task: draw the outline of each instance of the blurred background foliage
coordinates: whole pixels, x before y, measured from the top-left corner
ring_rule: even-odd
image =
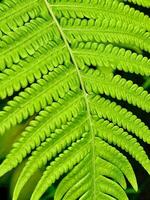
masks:
[[[130,185],[128,185],[127,192],[129,199],[130,200],[150,200],[150,177],[140,165],[127,154],[126,154],[132,165],[136,174],[137,179],[139,187],[139,191],[137,193],[132,189]],[[17,168],[8,173],[4,176],[0,178],[0,200],[12,200],[12,196],[14,188],[15,185],[18,177],[24,165],[26,160],[24,160],[24,162],[20,164]],[[26,121],[12,129],[7,132],[4,136],[0,137],[0,164],[2,161],[9,152],[11,148],[13,143],[19,138],[20,134],[25,128],[31,119],[31,118]],[[37,171],[28,182],[22,191],[20,196],[18,200],[29,200],[32,192],[34,189],[44,170],[44,168]],[[139,75],[132,74],[119,71],[115,71],[114,73],[119,74],[123,77],[127,79],[132,81],[140,86],[143,86],[146,90],[150,92],[150,77],[143,77]],[[119,102],[119,104],[125,107],[129,110],[131,111],[139,117],[144,121],[146,125],[150,127],[150,118],[149,114],[146,113],[137,108],[131,106],[126,104],[123,102]],[[43,196],[40,200],[53,200],[54,194],[57,186],[62,177],[55,183],[55,184],[51,186]],[[140,10],[146,14],[150,16],[150,14],[149,9],[141,8],[143,7],[133,5],[132,3],[127,3],[131,6]],[[150,158],[150,145],[145,144],[141,141],[139,141],[142,145],[146,151]],[[6,101],[0,101],[0,109],[1,111],[3,107],[9,99],[4,100]],[[150,55],[146,52],[141,52],[144,56],[146,56],[150,59]]]

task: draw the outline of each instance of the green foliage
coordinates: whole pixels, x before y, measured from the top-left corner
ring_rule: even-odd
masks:
[[[150,53],[150,18],[138,10],[130,7],[127,3],[120,0],[38,0],[31,1],[25,0],[1,0],[0,5],[0,96],[1,102],[6,101],[0,112],[0,131],[1,139],[7,132],[7,138],[11,137],[11,130],[19,124],[28,119],[25,129],[21,130],[19,138],[14,142],[10,151],[0,166],[0,177],[16,167],[27,158],[16,183],[13,194],[13,200],[17,200],[21,191],[35,173],[40,169],[45,169],[32,193],[31,200],[38,200],[58,179],[59,183],[54,196],[54,200],[83,200],[87,199],[100,200],[128,200],[126,191],[128,181],[135,191],[139,190],[134,172],[125,152],[129,154],[142,165],[150,175],[150,161],[140,141],[150,144],[150,131],[147,125],[134,113],[122,106],[120,102],[150,113],[150,94],[142,87],[116,73],[116,70],[148,77],[150,73],[150,59],[144,56],[144,52]],[[149,8],[150,0],[130,0],[128,1]]]

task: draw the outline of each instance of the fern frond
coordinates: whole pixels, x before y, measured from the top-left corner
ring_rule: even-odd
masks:
[[[57,67],[59,64],[63,64],[63,61],[65,57],[67,61],[68,52],[65,53],[65,48],[63,44],[61,44],[57,47],[55,43],[51,42],[51,46],[49,45],[44,48],[39,49],[37,53],[35,53],[33,58],[23,61],[18,64],[12,66],[11,69],[5,69],[1,75],[0,78],[0,83],[1,87],[0,90],[0,94],[1,96],[5,93],[12,88],[12,90],[17,91],[21,89],[19,88],[25,88],[30,82],[30,84],[34,82],[37,78],[37,80],[41,78],[41,76],[48,73],[48,69],[52,71],[55,66]],[[55,46],[56,48],[52,48],[52,46]],[[62,51],[64,51],[63,55]],[[11,92],[10,94],[7,95],[11,95]]]
[[[146,7],[150,8],[148,7],[150,7],[150,3],[149,0],[128,0],[129,2],[133,2],[133,3]]]
[[[113,197],[101,192],[97,192],[97,196],[99,199],[108,200],[114,200],[117,198],[113,198]],[[85,200],[86,199],[90,196],[88,195],[90,194],[86,193],[80,198],[80,199],[84,200],[83,199]],[[82,197],[83,197],[84,198],[82,198]]]
[[[89,178],[88,174],[84,177],[71,188],[69,192],[68,190],[68,193],[63,197],[65,200],[68,199],[72,199],[70,198],[76,199],[83,195],[85,191],[89,189]]]
[[[77,0],[73,1],[73,0],[68,1],[64,0],[54,1],[49,0],[49,2],[57,18],[60,19],[63,17],[70,18],[83,18],[85,17],[91,19],[95,19],[103,17],[111,19],[120,20],[121,18],[122,22],[127,22],[136,26],[140,26],[146,30],[150,30],[150,21],[149,17],[145,15],[141,12],[132,8],[129,7],[129,6],[119,2],[115,0],[105,0],[97,1],[89,0],[91,1],[85,0],[81,0],[83,1]],[[75,2],[76,6],[73,6]],[[107,11],[109,10],[110,12]]]
[[[116,69],[126,71],[124,72],[129,72],[149,76],[150,74],[150,60],[147,59],[147,57],[144,57],[135,53],[133,53],[129,50],[126,51],[126,50],[122,48],[114,47],[114,45],[109,44],[109,45],[94,43],[95,42],[90,42],[86,43],[82,42],[83,43],[76,44],[74,47],[75,50],[72,52],[74,53],[76,58],[79,65],[80,66],[86,65],[90,66],[91,65],[95,66],[99,69],[101,70],[103,65],[104,66],[108,68],[112,67],[112,69]],[[139,67],[139,63],[140,61],[140,65]]]
[[[16,185],[16,189],[17,193],[18,194],[24,185],[36,170],[46,164],[48,160],[50,160],[56,155],[62,151],[66,146],[78,139],[82,137],[81,136],[85,134],[86,130],[86,123],[87,119],[85,115],[78,117],[77,120],[76,120],[66,127],[67,126],[62,127],[62,130],[56,130],[56,133],[50,135],[52,136],[45,141],[32,155],[27,163],[20,176]],[[37,159],[40,158],[42,159]]]
[[[50,40],[54,39],[54,33],[55,31],[53,22],[49,20],[49,21],[44,20],[41,18],[35,18],[37,19],[33,20],[29,23],[16,29],[15,32],[11,32],[7,35],[6,36],[2,36],[1,39],[0,45],[2,49],[0,50],[2,51],[0,57],[1,63],[1,67],[0,69],[2,70],[7,67],[12,68],[14,63],[15,64],[22,65],[22,61],[20,64],[21,59],[20,58],[24,59],[28,57],[28,55],[33,55],[38,48],[43,45],[48,43]],[[50,31],[47,30],[52,30]]]
[[[88,174],[88,167],[86,167],[90,165],[88,157],[88,155],[86,155],[84,159],[83,157],[83,160],[82,160],[73,168],[72,169],[62,180],[59,184],[56,191],[55,195],[55,199],[62,199],[66,193],[68,191],[78,182],[84,177]],[[86,166],[85,168],[85,164],[86,162]]]
[[[103,74],[96,70],[95,71],[91,69],[90,70],[86,72],[82,72],[82,76],[85,82],[85,86],[88,93],[92,93],[91,92],[109,95],[114,98],[118,98],[117,99],[126,101],[130,104],[132,104],[135,106],[137,106],[142,109],[146,111],[146,112],[150,112],[150,94],[141,87],[138,87],[138,85],[133,83],[132,81],[128,81],[120,76],[121,75],[117,75],[113,77],[109,80],[110,79],[106,78],[106,74]],[[131,95],[126,95],[126,94],[130,94]]]
[[[9,1],[5,0],[4,2],[1,2],[0,20],[1,21],[0,28],[4,34],[6,34],[12,30],[10,29],[15,30],[15,28],[19,26],[23,26],[24,22],[28,22],[31,19],[33,19],[39,16],[40,12],[40,6],[38,0],[36,0],[32,1],[32,3],[26,0],[24,1],[19,1],[21,0],[15,1]]]
[[[81,110],[84,110],[84,106],[83,95],[80,93],[75,93],[70,91],[63,99],[58,99],[58,103],[54,103],[50,106],[46,106],[45,110],[41,111],[37,117],[29,123],[29,125],[22,134],[20,140],[16,143],[13,145],[13,149],[4,161],[2,165],[0,167],[0,173],[1,175],[7,172],[18,165],[23,159],[29,153],[42,142],[47,138],[45,137],[51,137],[51,135],[56,129],[57,128],[61,128],[61,124],[66,124],[67,122],[72,120],[72,118],[76,117]],[[61,113],[58,111],[61,110]]]
[[[117,183],[112,181],[112,180],[107,178],[107,177],[100,176],[96,179],[99,179],[96,181],[100,184],[97,184],[97,190],[99,190],[105,194],[105,193],[109,195],[111,195],[116,198],[121,199],[122,197],[122,200],[127,200],[128,198],[125,192]]]
[[[5,109],[4,110],[0,112],[0,116],[1,120],[0,125],[1,129],[0,133],[3,134],[6,130],[27,118],[27,117],[32,116],[35,112],[39,112],[41,109],[46,107],[47,105],[52,103],[52,98],[58,101],[59,97],[63,97],[65,93],[71,89],[73,90],[77,88],[78,82],[77,76],[78,75],[74,74],[74,69],[68,68],[68,73],[65,69],[66,69],[65,66],[60,66],[62,67],[56,68],[54,72],[50,72],[52,76],[46,75],[41,79],[38,80],[37,83],[33,83],[30,87],[26,88],[24,92],[22,92],[11,101],[9,101],[7,106],[3,108]],[[62,83],[59,78],[58,73],[62,79]],[[60,85],[59,90],[59,94],[57,93],[59,84]],[[13,88],[9,88],[10,92],[12,92]],[[64,83],[64,77],[66,81],[66,83]]]
[[[88,179],[90,178],[88,174],[86,174],[83,178],[68,191],[64,197],[64,199],[69,199],[73,198],[76,199],[80,197],[87,189],[90,185],[90,181]],[[105,193],[106,191],[103,191],[106,189],[106,185],[104,184],[108,184],[112,186],[111,189],[107,190],[107,193],[110,194],[111,194],[116,197],[122,197],[123,199],[127,199],[127,198],[123,190],[115,183],[114,183],[108,179],[102,177],[104,176],[99,176],[97,183],[97,186],[99,186],[101,187],[96,189],[99,191],[99,189]],[[51,178],[52,180],[50,173],[52,173],[53,169],[55,172],[56,173],[59,166],[58,163],[54,166],[56,167],[52,166],[48,167],[36,188],[31,198],[32,200],[36,199],[40,199],[39,198],[40,193],[43,194],[43,190],[42,192],[39,191],[44,189],[46,188],[42,186],[46,185],[47,187],[52,184]],[[78,155],[83,154],[84,150],[84,142],[81,150],[78,147],[77,151]],[[68,166],[70,166],[72,162],[70,162],[71,158],[68,163]],[[63,158],[63,160],[67,161],[69,156],[68,155],[67,159]],[[75,160],[75,156],[72,156],[73,160]],[[61,169],[63,169],[62,164],[61,165]],[[101,184],[99,184],[98,185],[99,180]],[[60,173],[59,169],[58,172]],[[80,151],[82,152],[81,154]],[[66,171],[66,166],[65,169]]]
[[[74,144],[67,150],[62,153],[64,154],[60,154],[60,155],[54,162],[53,161],[49,167],[47,167],[47,168],[38,184],[35,189],[34,193],[32,195],[31,200],[35,200],[40,198],[40,197],[49,186],[50,185],[57,179],[58,179],[60,175],[72,168],[76,163],[80,162],[81,158],[82,160],[86,154],[89,153],[89,144],[85,142],[87,141],[83,139],[81,139],[78,143],[78,141]],[[74,191],[80,187],[82,186],[82,189],[80,190],[84,190],[85,189],[84,185],[85,184],[89,185],[90,184],[86,181],[85,180],[84,184],[78,185],[78,186]],[[75,195],[77,199],[78,198],[75,194],[71,192],[71,195]],[[49,175],[53,172],[53,176]],[[75,199],[75,197],[71,196],[72,197]],[[62,163],[63,161],[63,165]],[[80,196],[79,194],[78,196]]]
[[[96,137],[95,140],[95,146],[97,155],[113,164],[119,168],[123,173],[129,181],[133,187],[137,192],[138,189],[136,188],[138,188],[135,175],[131,165],[125,156],[122,154],[116,149],[100,139],[101,138]]]
[[[91,112],[93,115],[95,114],[99,116],[100,118],[104,118],[109,120],[113,122],[113,123],[126,129],[130,132],[134,133],[134,134],[145,142],[150,143],[150,131],[148,127],[138,118],[131,112],[130,112],[118,105],[116,103],[104,98],[102,98],[99,96],[91,95],[89,98]],[[116,114],[117,112],[117,116]]]
[[[136,138],[133,137],[126,132],[122,131],[124,130],[120,128],[116,126],[115,126],[111,123],[108,122],[110,121],[104,120],[103,119],[96,122],[97,136],[107,141],[112,144],[116,145],[120,147],[124,150],[130,153],[143,167],[150,173],[150,162],[148,157],[142,146],[137,142]]]
[[[96,160],[97,170],[97,177],[99,174],[110,178],[114,180],[115,180],[115,182],[119,183],[125,190],[127,186],[126,187],[126,182],[124,177],[123,174],[118,167],[112,164],[107,161],[102,159],[99,157],[98,156]],[[110,172],[112,173],[109,173]]]
[[[150,52],[150,36],[149,32],[145,32],[145,30],[131,24],[126,23],[122,23],[124,22],[118,20],[101,18],[96,20],[92,19],[88,20],[84,19],[83,20],[79,19],[70,19],[68,20],[64,18],[60,22],[63,29],[63,30],[70,41],[74,39],[78,41],[85,41],[83,42],[91,41],[107,43],[113,43],[119,46],[125,46],[132,49],[133,48],[143,50]]]
[[[13,200],[17,200],[23,188],[38,169],[44,169],[30,200],[38,200],[52,184],[58,181],[58,185],[53,200],[77,200],[128,200],[126,192],[127,180],[136,192],[138,188],[134,171],[124,151],[129,154],[142,165],[150,175],[150,159],[138,139],[150,144],[150,129],[134,112],[130,112],[130,106],[148,113],[150,112],[150,94],[142,87],[130,80],[124,79],[117,70],[130,73],[148,77],[150,73],[150,60],[148,52],[150,52],[150,18],[138,10],[130,7],[132,4],[119,0],[35,0],[31,2],[24,0],[2,0],[0,6],[0,99],[3,103],[0,112],[0,136],[2,137],[8,130],[11,135],[12,128],[28,119],[25,129],[18,136],[9,153],[0,165],[0,176],[2,176],[17,166],[27,157],[29,157],[21,171],[14,190]],[[149,8],[148,0],[128,0]],[[119,105],[123,102],[124,108]]]
[[[62,199],[62,197],[66,199],[68,199],[68,195],[75,194],[75,192],[78,192],[79,187],[76,191],[72,192],[73,185],[75,188],[75,184],[76,182],[80,183],[78,185],[81,183],[81,179],[85,179],[83,178],[87,176],[88,175],[89,177],[88,172],[89,171],[88,166],[90,165],[89,160],[87,155],[79,164],[72,169],[66,177],[62,180],[57,189],[55,195],[55,199]],[[122,182],[124,186],[124,179],[122,176],[122,175],[118,169],[113,165],[112,165],[104,160],[97,158],[97,162],[96,162],[98,166],[100,166],[98,161],[106,162],[105,163],[106,170],[102,167],[98,168],[97,172],[96,170],[97,176],[100,174],[103,175],[105,174],[106,176],[105,171],[107,174],[107,166],[110,166],[112,170],[112,178],[114,174],[115,177],[119,176],[120,175],[122,177],[123,182]],[[106,196],[101,193],[97,196],[101,196],[109,199],[109,195],[108,198],[106,194]],[[115,170],[116,172],[116,173],[118,172],[120,173],[118,175],[116,174],[115,176]],[[86,193],[82,194],[86,196]],[[86,166],[85,164],[86,162]],[[109,174],[108,176],[110,176]],[[90,195],[89,193],[88,195]]]

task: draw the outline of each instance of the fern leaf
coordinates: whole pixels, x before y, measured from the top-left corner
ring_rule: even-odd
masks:
[[[111,97],[126,101],[130,104],[132,104],[135,106],[137,106],[142,109],[148,112],[150,111],[150,96],[147,91],[143,91],[145,90],[141,87],[137,87],[139,86],[135,84],[134,85],[132,81],[126,81],[126,79],[121,78],[120,74],[113,77],[109,80],[111,84],[110,86],[108,83],[108,79],[105,79],[106,74],[102,74],[97,70],[98,71],[93,71],[91,68],[89,71],[85,72],[82,73],[82,76],[85,82],[86,88],[86,89],[88,92],[89,93],[93,92],[98,94],[98,93],[102,94],[105,93],[106,95],[110,95]],[[130,93],[130,95],[125,95],[128,93]],[[122,92],[117,92],[120,91]],[[91,76],[92,74],[92,78]]]
[[[149,0],[132,0],[126,1],[114,0],[35,0],[31,2],[24,0],[2,0],[0,5],[0,100],[3,104],[0,109],[0,137],[8,137],[13,127],[28,119],[26,126],[13,144],[11,150],[0,165],[0,176],[4,175],[28,158],[18,178],[13,195],[13,200],[17,200],[24,187],[37,170],[42,168],[44,171],[37,184],[31,196],[31,200],[39,200],[49,187],[57,181],[58,185],[53,200],[79,200],[129,200],[126,191],[128,181],[136,192],[138,187],[134,171],[128,159],[128,153],[150,174],[150,160],[139,139],[150,144],[150,131],[148,125],[133,112],[129,111],[131,106],[144,113],[150,113],[150,94],[142,87],[130,80],[124,78],[117,73],[120,71],[147,77],[150,75],[150,18],[140,11],[140,6],[130,7],[136,4],[150,8]],[[124,106],[119,106],[123,101]]]
[[[105,99],[100,97],[100,96],[91,95],[90,98],[90,104],[91,112],[94,114],[98,115],[99,118],[103,118],[102,117],[111,121],[115,124],[122,127],[130,132],[134,133],[136,136],[148,143],[150,143],[150,132],[148,127],[138,118],[131,112],[130,112],[118,105],[114,102],[109,101],[108,98],[106,101]],[[116,117],[116,113],[117,111],[117,115]]]
[[[125,132],[121,129],[105,120],[101,120],[98,122],[96,122],[97,126],[97,131],[98,131],[97,135],[101,138],[108,141],[108,142],[118,146],[122,148],[124,150],[129,152],[135,159],[139,161],[148,172],[150,171],[150,165],[148,157],[146,154],[146,153],[142,147],[137,141],[137,140],[130,135],[126,132]]]
[[[15,143],[12,150],[8,156],[3,163],[0,170],[1,174],[5,173],[18,165],[23,159],[23,158],[27,156],[27,153],[29,153],[36,147],[38,147],[41,142],[44,141],[46,137],[51,137],[51,135],[55,130],[57,128],[61,128],[62,123],[64,125],[74,117],[76,117],[81,110],[83,110],[84,106],[83,97],[81,93],[74,94],[74,92],[71,92],[65,96],[64,99],[59,99],[58,103],[54,103],[50,106],[46,107],[45,110],[41,111],[39,115],[34,119],[36,120],[32,120],[29,125],[23,133],[22,131],[22,135],[20,139],[17,143]],[[59,110],[61,110],[61,114],[60,115]],[[51,112],[51,117],[50,115]]]
[[[18,194],[24,185],[36,170],[40,167],[41,167],[47,163],[47,161],[52,159],[52,157],[58,153],[60,153],[62,149],[63,149],[72,142],[73,142],[78,139],[85,133],[86,129],[85,124],[87,120],[86,116],[84,115],[83,115],[76,120],[66,127],[62,127],[62,132],[61,129],[56,132],[57,133],[50,135],[52,136],[45,141],[33,154],[33,156],[31,156],[29,161],[24,169],[21,174],[17,184],[16,187],[16,191],[19,191],[17,192]],[[18,186],[21,189],[17,189]],[[38,158],[40,157],[41,159],[39,160]],[[44,153],[44,157],[43,155]]]
[[[108,45],[93,43],[89,42],[87,43],[80,43],[76,45],[74,53],[76,57],[78,64],[81,65],[81,63],[89,66],[90,65],[97,66],[97,67],[100,71],[103,65],[106,68],[111,67],[112,67],[113,70],[118,69],[127,72],[133,73],[150,76],[150,60],[146,59],[148,58],[141,55],[139,55],[130,51],[125,51],[125,49],[121,48],[115,47],[112,45]],[[140,61],[140,65],[139,67],[139,63]],[[119,61],[118,59],[119,56]]]
[[[118,168],[114,165],[104,160],[99,157],[98,157],[96,161],[97,169],[97,175],[101,174],[102,175],[110,178],[114,180],[116,181],[114,182],[118,182],[125,190],[126,188],[126,183],[123,175],[119,168]],[[107,173],[109,172],[111,171],[111,173]]]
[[[67,74],[64,70],[64,66],[63,66],[55,70],[53,73],[53,76],[46,75],[42,78],[44,79],[39,79],[37,83],[33,83],[30,87],[26,88],[25,91],[20,93],[20,95],[15,97],[13,101],[8,102],[8,104],[0,114],[1,119],[1,134],[3,134],[5,130],[11,127],[11,125],[15,125],[19,122],[23,121],[23,119],[25,119],[29,116],[33,115],[35,112],[39,112],[41,108],[45,108],[47,104],[51,104],[53,98],[58,101],[59,97],[63,97],[66,91],[69,91],[69,88],[74,90],[76,88],[78,80],[76,74],[74,74],[74,69],[69,68]],[[57,81],[58,77],[58,73],[60,73],[60,77],[64,72],[64,76],[67,77],[66,82],[66,84],[60,82],[62,81],[60,80]],[[57,90],[60,81],[59,96],[55,89],[55,86],[57,86]],[[49,82],[53,82],[53,86],[49,83]],[[70,73],[75,75],[69,76]],[[13,91],[9,87],[10,92]],[[52,80],[55,79],[55,81]],[[51,88],[51,90],[48,89]],[[21,109],[16,109],[19,108]]]
[[[95,19],[103,17],[105,17],[105,19],[107,14],[107,18],[111,19],[122,20],[124,22],[128,22],[135,25],[140,26],[147,30],[147,29],[150,30],[150,21],[149,17],[144,15],[143,13],[139,11],[129,7],[129,6],[119,2],[115,0],[105,0],[97,1],[89,0],[91,1],[83,0],[82,2],[78,0],[73,1],[73,0],[68,1],[64,0],[54,1],[53,2],[49,1],[57,18],[59,19],[63,17],[70,18],[84,18],[84,16],[87,18],[91,19]],[[76,6],[74,6],[74,3],[76,3]],[[109,10],[111,12],[106,12]]]
[[[149,0],[129,0],[127,1],[132,2],[139,5],[144,6],[149,8],[150,7],[150,3]]]
[[[88,175],[88,167],[84,167],[86,162],[86,166],[90,165],[89,164],[89,160],[87,154],[84,159],[83,157],[83,160],[73,168],[72,169],[67,175],[67,177],[66,175],[59,184],[56,191],[55,195],[55,199],[62,199],[66,192],[76,184],[77,181],[78,183],[81,179],[82,178],[86,176],[87,173]]]
[[[72,165],[74,165],[82,159],[83,159],[85,155],[89,152],[88,148],[89,144],[83,139],[82,140],[73,145],[66,151],[53,163],[48,167],[43,175],[43,176],[36,187],[34,192],[31,198],[32,200],[39,199],[39,198],[43,192],[42,190],[46,190],[54,181],[55,180],[63,173],[66,172],[74,166]],[[53,176],[50,176],[51,171],[56,173],[53,173]],[[85,190],[84,189],[84,185],[81,184],[83,187],[81,190]],[[82,145],[78,145],[81,143],[82,143]],[[85,184],[88,182],[84,182]],[[62,162],[63,162],[63,166],[62,163]],[[73,194],[72,192],[71,195]],[[72,155],[73,153],[73,157]],[[77,196],[76,198],[78,198]]]
[[[110,20],[103,18],[105,19],[91,20],[93,19],[89,20],[82,19],[84,20],[76,19],[68,20],[62,19],[61,25],[63,28],[63,30],[70,41],[74,39],[77,41],[85,41],[83,42],[91,41],[107,43],[113,43],[119,46],[125,46],[134,50],[138,49],[143,50],[150,52],[150,47],[149,49],[150,43],[150,37],[149,32],[145,32],[145,30],[135,26],[127,23],[122,26],[122,21],[112,19]]]
[[[1,21],[0,28],[2,32],[7,33],[12,29],[13,30],[15,30],[16,27],[21,26],[22,26],[24,22],[27,22],[30,18],[33,19],[39,16],[40,12],[40,7],[38,1],[39,0],[35,0],[29,3],[27,0],[23,1],[9,1],[5,0],[4,2],[1,2],[0,20]],[[7,24],[8,22],[8,26]]]
[[[95,146],[98,157],[99,156],[105,160],[106,160],[118,167],[123,173],[129,181],[133,187],[137,192],[138,189],[136,188],[138,188],[135,175],[131,165],[125,156],[122,155],[118,150],[111,146],[106,143],[99,138],[96,137],[95,140]]]
[[[24,62],[20,62],[19,65],[14,65],[9,69],[4,70],[0,77],[0,82],[1,86],[0,91],[0,95],[2,95],[12,88],[12,92],[9,92],[9,96],[11,95],[13,91],[19,91],[21,87],[24,88],[30,83],[30,84],[34,82],[37,78],[37,80],[41,78],[41,76],[47,74],[48,72],[48,70],[53,70],[54,66],[52,68],[49,64],[49,63],[53,63],[55,62],[55,65],[58,65],[57,61],[54,61],[59,58],[61,64],[63,63],[63,59],[66,55],[67,58],[67,54],[62,55],[62,51],[64,50],[64,46],[59,45],[59,51],[57,47],[57,49],[53,49],[48,46],[48,48],[43,48],[38,50],[41,51],[39,54],[39,51],[34,57],[34,59],[29,59]],[[56,59],[56,53],[58,57]],[[50,57],[50,53],[51,51],[51,55]],[[34,61],[33,63],[32,65],[32,61]],[[41,52],[43,53],[41,54],[40,54]],[[41,57],[42,59],[39,58]],[[43,55],[44,53],[44,57]],[[37,61],[36,59],[37,57]]]
[[[9,35],[1,38],[2,42],[1,40],[0,46],[2,47],[1,57],[0,55],[1,63],[1,70],[2,70],[7,67],[11,67],[12,69],[13,63],[17,63],[21,64],[20,61],[19,63],[20,59],[19,57],[23,58],[27,58],[28,54],[32,56],[37,49],[42,45],[47,44],[52,37],[52,39],[54,38],[53,33],[55,28],[51,28],[53,24],[53,22],[44,20],[40,18],[38,18],[23,26],[19,27],[15,32],[7,34]],[[50,28],[51,32],[46,31]],[[10,41],[10,35],[12,39]],[[32,38],[32,42],[31,44],[31,40]]]

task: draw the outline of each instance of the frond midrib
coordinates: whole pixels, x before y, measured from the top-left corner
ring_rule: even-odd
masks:
[[[67,48],[73,63],[75,66],[81,86],[83,93],[83,94],[85,101],[87,112],[88,119],[89,121],[89,125],[90,129],[91,137],[92,155],[92,162],[93,176],[92,174],[93,180],[93,197],[92,197],[94,200],[96,195],[95,190],[96,186],[95,185],[95,140],[94,142],[95,136],[94,131],[92,126],[92,122],[91,118],[90,109],[87,96],[86,89],[85,89],[81,74],[80,75],[80,71],[74,56],[69,44],[63,31],[52,10],[52,8],[50,4],[49,4],[47,0],[44,0],[44,1],[49,12],[49,13],[54,21],[62,37]]]

